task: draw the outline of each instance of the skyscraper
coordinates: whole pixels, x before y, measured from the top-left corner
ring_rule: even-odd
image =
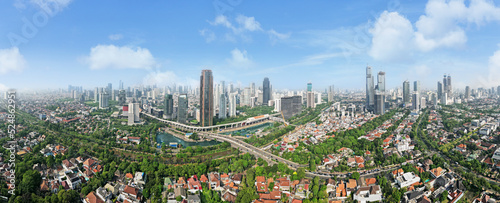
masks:
[[[188,98],[186,94],[181,94],[180,96],[179,94],[178,101],[177,122],[181,123],[185,123],[187,122],[188,106]]]
[[[102,109],[107,108],[108,106],[109,98],[109,94],[106,92],[101,92],[99,96],[99,108]]]
[[[229,96],[228,101],[229,99],[228,106],[229,108],[228,109],[229,117],[236,116],[236,94],[234,93],[230,93]]]
[[[416,111],[420,110],[420,106],[419,102],[420,102],[419,94],[418,92],[414,92],[413,94],[412,103],[413,110],[418,110]]]
[[[403,101],[405,104],[410,102],[410,84],[408,80],[405,80],[403,83]]]
[[[99,102],[99,89],[97,86],[94,91],[94,102]]]
[[[366,68],[366,107],[368,110],[372,110],[374,105],[374,80],[373,82],[374,78],[372,75],[371,68],[372,67],[368,66]]]
[[[415,92],[419,92],[420,90],[420,81],[414,81],[414,90]]]
[[[173,103],[174,105],[173,95],[169,94],[166,94],[164,98],[164,114],[167,120],[168,119],[172,119],[173,117]]]
[[[448,92],[448,85],[447,81],[446,74],[443,76],[443,94]]]
[[[330,85],[332,86],[329,86],[328,90],[327,94],[328,92],[328,102],[333,102],[334,98],[334,85]]]
[[[202,127],[209,126],[213,124],[214,107],[213,98],[214,100],[213,93],[213,78],[212,71],[210,70],[202,70],[202,73],[200,77],[200,123]]]
[[[375,93],[375,114],[377,114],[381,115],[385,113],[385,72],[380,71],[378,74],[377,79],[377,87]]]
[[[448,96],[450,96],[451,98],[453,90],[452,89],[451,77],[452,76],[448,75],[447,80],[447,92]]]
[[[126,99],[126,94],[125,90],[121,89],[120,91],[119,89],[118,101],[118,105],[122,106],[125,105]]]
[[[315,96],[313,91],[312,93],[312,83],[307,83],[306,101],[306,103],[307,108],[315,108]]]
[[[441,100],[441,99],[443,96],[443,89],[444,91],[443,86],[443,85],[439,80],[437,83],[437,99],[440,100]]]
[[[221,119],[225,119],[227,115],[226,108],[227,110],[227,104],[226,93],[221,93],[219,99],[220,99],[219,104],[219,113],[218,118]]]
[[[267,106],[271,96],[270,87],[270,82],[268,78],[266,77],[265,76],[263,83],[263,102],[262,100],[263,105]]]
[[[467,86],[465,88],[465,99],[469,99],[470,97],[470,88],[471,87]]]
[[[107,93],[111,95],[112,87],[112,83],[108,83],[107,89]]]
[[[139,122],[139,103],[129,103],[128,108],[128,125],[133,125],[137,122]]]
[[[288,119],[298,114],[302,111],[302,97],[300,96],[292,96],[290,97],[282,97],[281,100],[281,112],[282,112],[285,119]]]

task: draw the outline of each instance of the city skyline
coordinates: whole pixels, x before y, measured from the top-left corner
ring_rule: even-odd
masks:
[[[386,73],[387,89],[399,87],[404,80],[421,81],[422,89],[436,89],[435,83],[443,74],[452,75],[455,81],[453,88],[472,88],[498,86],[500,82],[496,79],[500,72],[500,37],[495,35],[500,17],[500,8],[493,2],[480,0],[471,2],[454,1],[450,2],[437,1],[419,2],[382,1],[338,3],[328,2],[290,3],[285,6],[279,1],[264,6],[254,2],[238,2],[224,10],[214,8],[213,1],[195,5],[184,2],[159,2],[141,11],[134,11],[135,5],[131,3],[115,9],[110,9],[114,2],[101,3],[66,0],[50,0],[47,8],[42,6],[45,1],[20,1],[2,2],[0,12],[4,19],[13,19],[1,23],[0,56],[0,79],[0,88],[34,89],[63,88],[68,84],[90,88],[111,82],[117,87],[120,80],[127,86],[157,84],[161,86],[172,84],[197,86],[197,76],[202,69],[211,69],[214,73],[214,82],[225,81],[245,86],[251,82],[258,82],[268,76],[273,82],[273,89],[303,89],[303,84],[312,81],[318,89],[325,89],[334,82],[339,89],[364,89],[365,75],[363,71],[367,65]],[[457,11],[443,15],[437,15],[437,7]],[[168,8],[163,13],[147,12],[155,7]],[[121,17],[120,24],[109,18],[110,15]],[[316,15],[310,15],[314,7],[333,8],[314,11]],[[87,18],[85,22],[78,21],[83,17]],[[348,13],[350,18],[341,18]],[[275,12],[279,6],[282,12]]]

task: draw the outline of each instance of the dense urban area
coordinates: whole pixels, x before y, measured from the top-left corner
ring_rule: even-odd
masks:
[[[199,87],[185,86],[125,86],[121,80],[117,88],[110,83],[106,86],[89,89],[71,85],[66,89],[42,91],[7,91],[3,97],[0,115],[0,171],[1,175],[0,190],[2,202],[83,202],[87,203],[114,202],[122,203],[161,202],[213,203],[218,202],[291,203],[326,202],[332,203],[351,202],[402,202],[406,203],[459,202],[490,203],[500,199],[500,129],[500,87],[453,89],[450,75],[445,75],[442,81],[437,82],[437,91],[420,88],[420,81],[403,81],[401,86],[394,89],[385,89],[385,72],[372,75],[372,67],[366,67],[366,89],[357,91],[336,89],[333,85],[324,90],[313,89],[313,83],[308,83],[302,91],[274,90],[268,77],[261,83],[252,83],[247,87],[221,81],[214,83],[212,70],[202,70]]]

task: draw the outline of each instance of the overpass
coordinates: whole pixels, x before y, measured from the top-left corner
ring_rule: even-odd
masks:
[[[218,132],[221,129],[239,128],[249,125],[251,125],[263,122],[272,120],[273,121],[281,121],[281,120],[274,117],[280,115],[280,113],[277,113],[269,115],[268,114],[249,118],[243,121],[236,122],[224,124],[209,126],[202,127],[198,126],[194,126],[188,125],[181,123],[164,119],[159,118],[152,115],[148,113],[143,112],[139,112],[142,114],[151,118],[156,119],[161,122],[168,124],[176,128],[177,128],[188,131],[200,132],[204,132],[217,130]]]

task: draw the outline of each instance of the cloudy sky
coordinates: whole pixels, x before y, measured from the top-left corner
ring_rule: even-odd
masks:
[[[435,0],[423,1],[411,0],[307,1],[256,1],[244,0],[184,1],[154,1],[146,3],[142,1],[52,0],[12,0],[0,1],[0,89],[11,88],[26,89],[67,88],[68,84],[90,88],[105,85],[110,82],[117,88],[119,80],[123,80],[126,86],[156,84],[161,86],[170,84],[197,85],[202,69],[212,69],[216,81],[225,81],[246,86],[251,82],[261,84],[264,77],[269,77],[274,88],[285,89],[305,89],[307,82],[312,82],[315,89],[323,90],[326,86],[332,84],[341,89],[362,89],[365,85],[365,66],[372,66],[374,72],[385,71],[388,89],[400,86],[404,80],[419,80],[424,88],[436,89],[436,83],[445,74],[452,75],[454,88],[463,88],[466,84],[475,87],[500,86],[500,3],[489,0],[455,1]]]

